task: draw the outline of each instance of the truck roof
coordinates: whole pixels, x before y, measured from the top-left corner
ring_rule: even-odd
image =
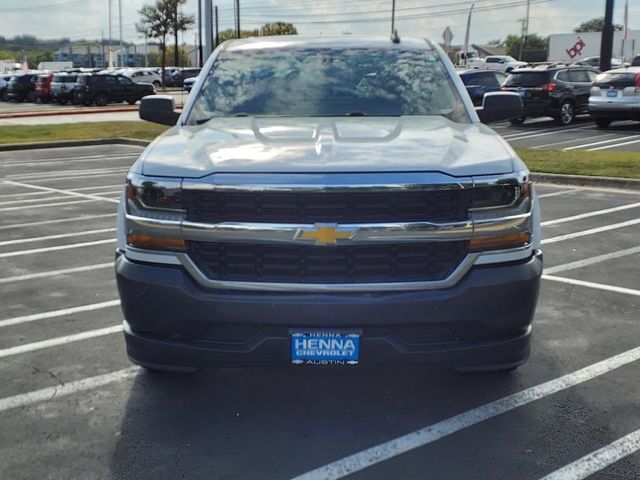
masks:
[[[225,41],[225,49],[230,51],[272,48],[376,48],[386,47],[390,48],[422,50],[433,50],[431,43],[425,39],[409,37],[400,37],[400,43],[393,43],[390,37],[376,36],[354,36],[350,35],[330,36],[308,36],[287,35],[283,36],[257,37]]]

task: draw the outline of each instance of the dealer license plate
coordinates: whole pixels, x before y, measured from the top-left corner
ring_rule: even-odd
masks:
[[[614,98],[618,96],[618,90],[608,90],[607,93],[607,97],[612,97]]]
[[[359,343],[360,337],[358,333],[348,332],[322,331],[311,331],[305,332],[291,332],[291,360],[293,364],[326,365],[354,365],[359,363]]]

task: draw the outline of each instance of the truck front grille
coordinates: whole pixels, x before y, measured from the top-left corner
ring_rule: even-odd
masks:
[[[188,241],[189,256],[204,274],[212,280],[250,282],[342,284],[357,283],[405,282],[437,281],[446,279],[464,259],[467,253],[465,241],[398,244],[332,246],[220,243]]]
[[[335,223],[438,222],[466,221],[471,203],[471,189],[456,189],[387,191],[359,192],[240,192],[183,190],[183,200],[189,221],[207,223],[232,222],[252,222],[275,223],[310,224],[326,222]]]

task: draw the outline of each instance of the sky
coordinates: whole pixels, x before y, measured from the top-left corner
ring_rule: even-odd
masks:
[[[301,35],[326,35],[343,33],[388,35],[390,28],[390,13],[392,0],[240,0],[242,29],[256,28],[265,23],[282,20],[294,23]],[[108,36],[108,0],[0,0],[0,33],[5,36],[31,34],[43,38],[100,39],[101,35]],[[425,37],[438,41],[447,25],[454,32],[453,44],[463,43],[468,10],[473,0],[396,0],[397,20],[396,25],[400,35]],[[531,0],[530,32],[544,35],[569,32],[581,22],[604,14],[605,0]],[[520,32],[520,19],[526,15],[526,0],[476,0],[471,27],[471,42],[483,43],[496,39],[503,39],[506,35]],[[141,43],[143,39],[136,33],[135,24],[139,19],[138,8],[154,0],[111,0],[113,39],[119,38],[119,1],[122,5],[122,28],[124,40]],[[212,0],[219,8],[221,29],[233,27],[233,0]],[[640,0],[629,0],[629,25],[632,30],[640,28]],[[623,23],[624,0],[616,0],[614,22]],[[188,0],[184,8],[185,13],[196,13],[198,0]],[[195,29],[185,33],[181,43],[195,43]]]

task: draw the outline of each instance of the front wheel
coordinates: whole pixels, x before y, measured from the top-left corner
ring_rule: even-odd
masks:
[[[523,115],[524,116],[516,117],[508,120],[513,125],[522,125],[525,121],[527,117]]]
[[[127,102],[130,105],[134,105],[137,101],[137,99],[128,99]]]
[[[557,118],[558,125],[565,126],[569,125],[575,120],[575,110],[574,106],[572,102],[567,100],[562,103],[560,108],[560,112]]]
[[[596,117],[594,120],[598,128],[604,129],[608,128],[611,124],[612,120],[606,118],[602,118]]]
[[[96,105],[101,106],[106,106],[108,103],[108,97],[104,94],[98,94],[95,99],[95,101]]]

